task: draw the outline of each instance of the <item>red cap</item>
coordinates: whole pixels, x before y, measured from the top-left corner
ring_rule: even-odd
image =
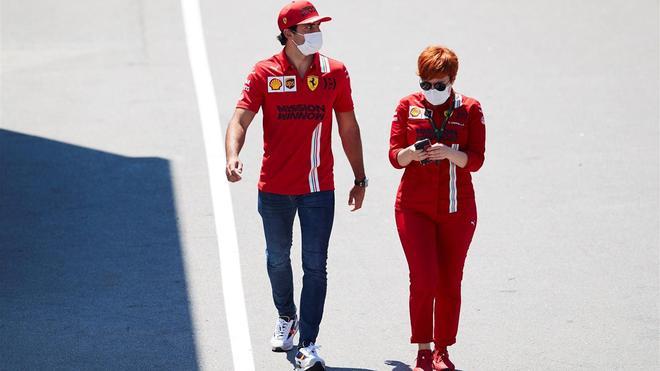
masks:
[[[305,24],[309,23],[330,21],[331,17],[321,17],[312,3],[308,1],[298,1],[296,0],[284,6],[281,10],[278,17],[278,24],[280,31],[284,30],[286,28],[292,27],[299,24]]]

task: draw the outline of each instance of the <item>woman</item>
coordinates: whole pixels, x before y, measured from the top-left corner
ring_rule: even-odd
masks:
[[[407,96],[400,100],[391,127],[389,158],[395,168],[405,168],[396,197],[395,212],[397,228],[409,267],[410,289],[409,307],[412,333],[411,342],[419,346],[415,370],[455,370],[446,348],[455,343],[461,302],[461,282],[464,263],[476,226],[477,216],[471,173],[479,170],[484,161],[485,139],[484,119],[479,102],[456,92],[453,87],[458,68],[458,59],[453,51],[443,46],[428,46],[418,57],[418,73],[422,91]],[[431,342],[435,347],[432,353]]]

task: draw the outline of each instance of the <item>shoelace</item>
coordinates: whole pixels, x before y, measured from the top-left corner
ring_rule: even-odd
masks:
[[[448,353],[445,349],[445,351],[440,351],[436,350],[433,354],[433,361],[436,362],[445,362],[449,361]]]
[[[304,348],[306,349],[315,356],[318,356],[317,352],[316,354],[317,349],[319,349],[322,347],[319,345],[317,345],[313,343]]]
[[[311,344],[307,346],[299,349],[299,352],[305,349],[315,357],[319,357],[316,351],[318,349],[322,347],[313,343],[309,343]],[[294,371],[300,371],[301,369],[296,366],[295,366],[293,370]],[[300,362],[299,361],[296,355],[296,362]],[[306,355],[302,354],[306,357]]]
[[[277,319],[275,335],[278,337],[284,337],[287,331],[287,326],[288,322],[281,318]]]

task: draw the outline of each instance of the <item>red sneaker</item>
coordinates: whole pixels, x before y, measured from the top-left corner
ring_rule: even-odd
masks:
[[[446,370],[455,371],[455,365],[450,361],[448,353],[446,348],[438,348],[433,353],[433,357],[432,366],[434,371],[448,371]]]
[[[424,350],[419,350],[417,354],[416,365],[413,371],[433,371],[432,361],[433,363],[432,353],[430,349]]]

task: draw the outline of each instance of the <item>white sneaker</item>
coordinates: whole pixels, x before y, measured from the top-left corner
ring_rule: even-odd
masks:
[[[321,347],[312,343],[306,347],[300,348],[297,353],[295,358],[296,366],[299,370],[308,371],[318,371],[325,370],[325,361],[317,354],[317,349]]]
[[[298,328],[298,323],[297,318],[290,319],[286,317],[281,317],[277,319],[274,332],[271,341],[272,351],[277,352],[285,352],[293,348],[293,340]]]

